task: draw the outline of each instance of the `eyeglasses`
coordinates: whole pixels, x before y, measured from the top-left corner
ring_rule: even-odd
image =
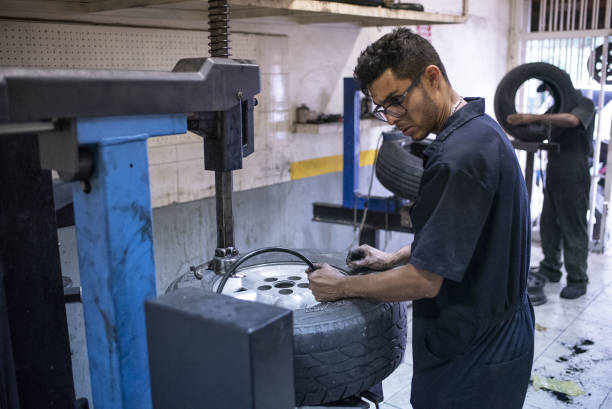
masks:
[[[421,71],[416,78],[403,94],[399,96],[391,98],[389,104],[385,107],[378,105],[375,106],[372,112],[377,119],[387,122],[389,117],[399,118],[407,112],[407,110],[403,105],[404,100],[414,88],[419,84],[421,75],[422,75],[423,71]]]

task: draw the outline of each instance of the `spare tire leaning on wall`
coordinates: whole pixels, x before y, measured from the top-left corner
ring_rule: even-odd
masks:
[[[578,104],[578,93],[575,89],[569,76],[566,72],[551,64],[539,62],[524,64],[516,67],[507,73],[500,82],[497,88],[494,99],[494,107],[497,120],[506,132],[516,138],[525,141],[538,142],[547,138],[548,130],[546,125],[537,123],[526,125],[511,125],[505,120],[508,115],[517,113],[515,102],[517,92],[521,85],[531,79],[538,79],[547,85],[555,101],[550,113],[562,113],[569,112]],[[552,128],[551,137],[554,138],[562,129]]]
[[[403,360],[407,338],[407,311],[405,303],[388,303],[365,299],[347,299],[334,302],[323,303],[293,310],[294,334],[294,367],[296,406],[324,404],[355,396],[379,383],[394,371]],[[189,272],[181,276],[170,285],[167,291],[187,286],[197,286],[209,291],[216,289],[220,276],[209,270],[205,270],[200,282]],[[294,257],[283,253],[266,253],[244,263],[236,273],[240,273],[249,267],[291,263],[305,271],[306,265],[301,266]],[[314,262],[328,263],[346,274],[348,270],[344,254],[306,249],[299,249],[300,253]],[[302,277],[287,277],[302,284],[307,279],[304,273]],[[280,276],[277,281],[264,280],[269,284],[284,282],[288,278]],[[368,269],[359,273],[371,273]],[[248,288],[240,288],[237,293]]]
[[[422,152],[431,142],[428,140],[413,142],[411,138],[405,136],[399,131],[383,133],[383,142],[379,151],[376,163],[376,174],[377,178],[382,185],[398,197],[412,201],[415,201],[418,196],[420,183],[423,172],[423,157]]]

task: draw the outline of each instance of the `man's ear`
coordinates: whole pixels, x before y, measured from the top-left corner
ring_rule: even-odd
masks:
[[[424,76],[424,80],[431,88],[439,89],[442,78],[442,74],[440,70],[436,65],[430,65],[426,67],[423,76]]]

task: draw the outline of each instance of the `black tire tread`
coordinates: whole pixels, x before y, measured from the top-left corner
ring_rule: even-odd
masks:
[[[376,176],[382,185],[398,197],[414,201],[418,197],[420,183],[423,172],[423,166],[421,158],[410,153],[410,143],[407,138],[402,140],[390,141],[383,143],[379,152],[376,164]]]
[[[294,364],[296,405],[319,405],[354,396],[380,382],[395,370],[402,361],[405,349],[407,334],[407,313],[405,303],[386,303],[365,299],[346,299],[335,302],[319,304],[309,308],[294,311]],[[305,249],[297,250],[314,262],[328,263],[347,272],[344,254]],[[266,262],[282,262],[293,261],[291,256],[284,253],[266,253],[247,261],[244,265],[251,265]],[[201,281],[190,279],[194,275],[188,272],[184,284],[199,286],[212,290],[214,283],[218,278],[214,273],[205,274]],[[362,271],[358,274],[366,274],[370,271]],[[170,287],[178,288],[178,284]]]
[[[389,304],[385,303],[383,308],[386,319],[369,320],[371,324],[375,322],[380,331],[360,342],[351,342],[345,345],[341,344],[331,348],[304,354],[296,354],[294,362],[295,373],[296,405],[310,405],[320,403],[327,403],[354,396],[376,384],[389,375],[401,363],[404,353],[407,333],[406,322],[406,309],[404,304]],[[369,315],[378,315],[375,310]],[[324,395],[320,392],[328,388]]]

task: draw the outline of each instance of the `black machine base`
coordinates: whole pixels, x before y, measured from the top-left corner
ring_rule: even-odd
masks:
[[[369,389],[361,393],[361,395],[322,405],[314,406],[301,406],[295,409],[331,409],[335,408],[354,409],[367,409],[371,408],[369,401],[374,404],[376,409],[379,409],[379,404],[383,402],[384,398],[381,382],[380,384],[375,385]]]
[[[293,316],[291,311],[270,305],[241,300],[195,288],[182,288],[145,302],[153,409],[206,407],[215,408],[266,409],[288,409],[294,407],[293,362]]]

